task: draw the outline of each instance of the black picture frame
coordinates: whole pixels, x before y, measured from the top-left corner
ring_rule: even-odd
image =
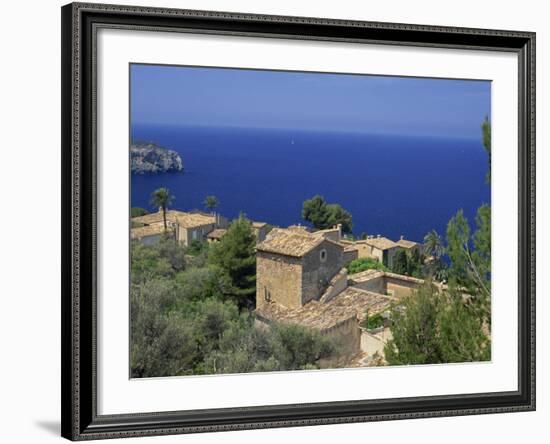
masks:
[[[62,437],[77,440],[325,424],[525,411],[535,410],[535,33],[525,32],[295,17],[275,16],[79,3],[73,3],[62,7],[62,79],[62,278]],[[101,416],[97,415],[96,364],[96,191],[95,38],[98,27],[222,34],[362,43],[368,43],[511,52],[517,54],[519,69],[519,132],[518,147],[519,169],[518,236],[519,248],[518,391],[492,393],[301,404]]]

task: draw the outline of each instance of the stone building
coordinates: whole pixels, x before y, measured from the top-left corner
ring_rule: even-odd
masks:
[[[152,245],[159,241],[163,235],[167,235],[174,239],[175,233],[174,226],[170,223],[169,225],[167,222],[167,228],[165,232],[163,221],[160,223],[156,223],[135,227],[131,229],[131,239],[140,241],[143,245]]]
[[[305,231],[275,228],[267,236],[265,240],[257,245],[256,259],[257,263],[257,284],[256,301],[257,307],[261,307],[266,302],[273,300],[278,302],[289,308],[298,308],[310,301],[320,299],[332,278],[341,270],[344,264],[343,257],[343,246],[321,235],[317,236]]]
[[[383,347],[391,335],[387,324],[376,331],[369,331],[363,324],[367,316],[382,314],[386,316],[391,305],[410,295],[423,281],[415,278],[377,270],[369,270],[349,276],[344,266],[345,250],[350,246],[334,240],[332,230],[310,232],[301,228],[294,227],[286,229],[273,229],[264,241],[258,244],[256,256],[257,265],[256,320],[259,326],[267,327],[273,322],[292,323],[316,329],[335,340],[341,353],[337,362],[324,362],[319,365],[326,367],[343,364],[350,365],[362,365],[374,355],[383,357]],[[376,249],[381,252],[379,260],[384,260],[383,251],[401,247],[374,242]]]
[[[371,236],[363,240],[367,251],[367,256],[377,259],[381,263],[389,268],[392,268],[394,256],[401,248],[398,244],[385,237],[377,235],[379,236]]]
[[[403,235],[402,235],[398,241],[396,243],[397,245],[405,250],[410,254],[414,252],[421,254],[423,249],[421,244],[417,243],[417,242],[405,239]]]
[[[176,210],[168,210],[166,213],[167,225],[168,229],[174,233],[175,239],[187,247],[194,240],[204,241],[209,233],[219,228],[227,228],[228,223],[227,219],[218,214],[210,214],[197,211],[191,212],[184,212]],[[158,212],[132,218],[132,223],[135,227],[131,229],[131,237],[138,240],[143,243],[151,243],[160,236],[164,230],[163,215],[160,209]]]

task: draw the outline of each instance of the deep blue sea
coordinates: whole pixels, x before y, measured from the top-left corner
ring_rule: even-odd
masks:
[[[479,139],[452,139],[328,132],[311,132],[290,130],[176,127],[139,125],[132,128],[132,140],[152,141],[178,152],[183,160],[185,172],[143,176],[133,175],[131,179],[131,204],[152,210],[149,201],[151,192],[160,187],[168,187],[176,198],[173,207],[184,210],[202,209],[205,195],[215,195],[221,200],[217,211],[231,219],[243,212],[251,219],[282,226],[301,222],[302,201],[318,194],[323,195],[328,203],[339,203],[353,215],[354,234],[380,234],[395,240],[401,235],[420,242],[431,228],[444,235],[448,220],[462,207],[472,226],[476,210],[483,203],[490,203],[490,188],[484,181],[488,167],[487,156]]]

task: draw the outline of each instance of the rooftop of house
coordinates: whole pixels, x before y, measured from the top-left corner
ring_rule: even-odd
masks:
[[[314,328],[324,331],[351,319],[357,319],[361,322],[365,318],[367,310],[370,316],[387,311],[394,300],[392,297],[353,287],[349,287],[328,302],[311,301],[298,309],[289,309],[275,302],[269,302],[256,309],[256,315],[261,319],[278,322],[299,324],[307,327]]]
[[[264,222],[252,221],[252,227],[255,228],[262,228],[268,225],[266,224],[268,223]]]
[[[207,238],[209,239],[218,240],[227,232],[227,229],[214,229],[214,230],[207,234]]]
[[[270,231],[265,240],[259,243],[256,248],[260,251],[279,254],[296,257],[301,257],[319,245],[324,242],[330,242],[341,247],[341,245],[334,242],[321,236],[315,236],[306,231],[299,230],[274,228]]]
[[[380,277],[384,277],[411,283],[421,285],[425,282],[424,280],[409,276],[390,272],[373,269],[369,269],[355,274],[348,275],[348,279],[351,285],[359,283],[363,283],[372,279],[375,279]]]
[[[302,233],[302,232],[309,233],[311,232],[310,228],[306,226],[298,224],[293,224],[295,225],[291,225],[286,228],[287,230],[296,231]]]
[[[395,243],[398,245],[404,248],[408,249],[413,248],[419,245],[417,242],[405,239],[404,238],[402,235],[401,238]]]
[[[167,220],[176,223],[183,228],[193,228],[216,223],[216,215],[198,212],[185,212],[177,210],[168,210],[166,213]],[[163,220],[162,210],[158,212],[149,214],[133,218],[132,221],[143,223],[147,225],[160,222]]]
[[[140,239],[144,237],[155,235],[159,235],[164,233],[164,225],[161,221],[160,223],[155,223],[148,225],[146,225],[139,227],[132,228],[130,233],[131,235],[131,239]],[[172,232],[174,227],[168,226],[167,227],[168,232]]]
[[[384,271],[373,269],[369,269],[358,273],[348,275],[348,279],[352,285],[355,283],[362,283],[385,275]]]
[[[387,238],[382,236],[376,236],[378,237],[373,237],[365,239],[364,240],[365,243],[371,246],[380,250],[385,250],[393,248],[398,247],[398,244]]]

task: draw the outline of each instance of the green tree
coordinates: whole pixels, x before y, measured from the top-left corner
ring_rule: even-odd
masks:
[[[204,201],[204,205],[207,210],[212,211],[219,205],[219,200],[216,196],[210,195],[206,196],[206,197]]]
[[[450,259],[449,274],[449,282],[454,286],[465,289],[471,297],[470,301],[476,308],[480,317],[490,325],[491,263],[491,213],[489,205],[482,205],[478,210],[476,217],[477,228],[472,237],[470,235],[470,229],[468,223],[461,210],[450,220],[447,229],[447,253]]]
[[[150,204],[158,209],[160,206],[163,216],[164,230],[167,231],[167,227],[166,212],[168,206],[172,204],[175,198],[170,192],[168,188],[163,187],[155,190],[151,195]]]
[[[146,209],[139,207],[132,207],[131,210],[131,216],[132,218],[141,216],[149,214],[149,213]]]
[[[486,180],[489,184],[491,180],[491,124],[489,120],[488,116],[486,116],[481,126],[482,132],[482,140],[484,148],[488,155],[488,161],[489,169],[486,175]]]
[[[208,258],[209,263],[214,266],[219,267],[229,278],[232,284],[231,294],[241,306],[253,304],[256,287],[256,264],[255,253],[256,239],[252,229],[251,223],[245,216],[241,214],[238,219],[234,220],[221,240],[210,247]]]
[[[405,250],[401,249],[402,250],[398,250],[393,259],[392,270],[395,273],[404,275],[409,274],[410,267],[409,266],[409,259],[407,254]]]
[[[323,196],[317,195],[312,198],[304,201],[302,209],[302,218],[307,221],[311,222],[316,229],[325,229],[330,228],[338,224],[342,224],[342,231],[345,233],[352,233],[352,215],[338,204],[327,204]]]
[[[436,260],[440,260],[445,252],[445,248],[443,240],[435,229],[425,235],[424,240],[424,250],[426,254],[433,256]]]
[[[192,373],[196,356],[197,344],[193,325],[180,314],[170,310],[175,305],[179,296],[175,286],[170,280],[157,278],[140,284],[131,286],[130,295],[130,359],[131,373],[133,377],[153,377],[183,375]]]
[[[386,345],[384,350],[386,361],[391,365],[426,364],[461,362],[482,361],[490,359],[490,340],[484,331],[482,322],[476,314],[470,309],[463,296],[458,290],[452,289],[448,292],[441,292],[429,282],[405,300],[402,305],[392,308],[391,313],[392,323],[391,327],[392,338]]]
[[[387,267],[386,267],[381,263],[375,259],[371,258],[363,257],[364,258],[359,258],[352,261],[347,265],[347,269],[349,274],[353,274],[361,272],[367,270],[372,269],[384,271],[389,271]]]

